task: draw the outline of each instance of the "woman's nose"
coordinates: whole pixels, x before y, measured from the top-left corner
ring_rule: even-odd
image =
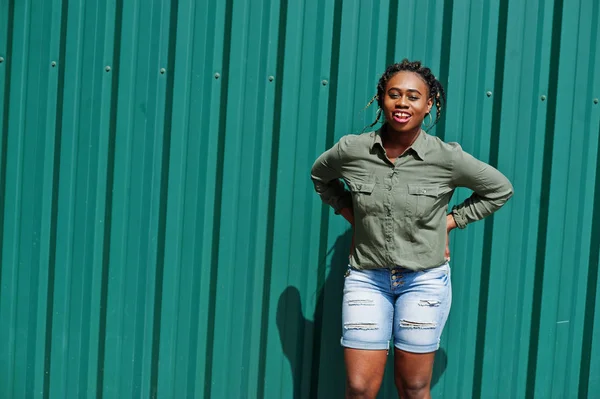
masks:
[[[405,97],[403,96],[396,101],[396,107],[403,108],[408,106],[406,105],[408,105]]]

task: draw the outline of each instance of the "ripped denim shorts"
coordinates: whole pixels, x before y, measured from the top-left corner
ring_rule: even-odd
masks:
[[[399,267],[391,269],[358,270],[350,267],[345,278],[342,311],[343,331],[341,341],[342,346],[349,348],[373,350],[389,350],[392,335],[395,348],[414,353],[427,353],[436,351],[439,347],[440,337],[448,316],[452,300],[450,268],[449,263],[440,266],[422,271],[413,271]]]

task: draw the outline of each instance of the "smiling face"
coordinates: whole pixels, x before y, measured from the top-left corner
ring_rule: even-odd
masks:
[[[416,133],[421,129],[421,125],[426,115],[430,112],[433,103],[429,95],[428,86],[417,73],[406,71],[400,71],[390,78],[387,83],[385,89],[382,108],[385,116],[386,122],[392,130],[401,133]]]

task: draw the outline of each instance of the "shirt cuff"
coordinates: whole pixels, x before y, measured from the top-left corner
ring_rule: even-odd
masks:
[[[455,221],[458,228],[463,229],[467,226],[468,222],[468,221],[459,211],[457,207],[458,206],[454,206],[451,213]]]

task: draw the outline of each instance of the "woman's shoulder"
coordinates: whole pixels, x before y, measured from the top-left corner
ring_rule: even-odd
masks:
[[[350,134],[342,136],[339,140],[338,144],[340,152],[351,155],[357,152],[362,152],[366,149],[370,149],[374,143],[376,132],[367,132],[360,134]]]
[[[357,134],[349,134],[342,136],[339,140],[340,143],[351,144],[372,144],[375,138],[376,134],[375,130],[370,132],[368,132]]]
[[[427,139],[429,150],[435,150],[451,152],[459,152],[463,151],[461,145],[457,142],[447,142],[443,140],[436,136],[430,135],[429,133],[425,133],[426,141]]]

